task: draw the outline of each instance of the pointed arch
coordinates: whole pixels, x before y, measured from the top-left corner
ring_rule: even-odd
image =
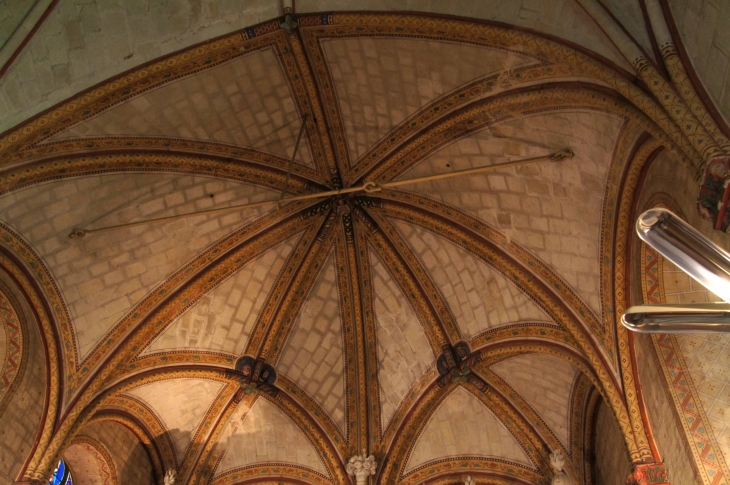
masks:
[[[166,455],[162,453],[154,435],[137,416],[126,413],[120,410],[112,409],[102,411],[89,420],[88,425],[104,422],[115,422],[127,428],[138,440],[143,446],[152,466],[154,479],[159,480],[163,478],[166,470],[174,469],[176,464],[165,461]]]
[[[60,350],[60,338],[57,324],[54,314],[51,310],[42,288],[35,277],[22,262],[17,253],[3,244],[0,244],[0,268],[7,274],[26,300],[38,324],[38,330],[45,359],[45,372],[47,381],[41,420],[34,443],[21,468],[20,476],[36,476],[36,469],[40,453],[44,452],[51,440],[53,431],[61,409],[64,370]],[[6,243],[7,239],[3,238],[2,242]]]
[[[463,459],[445,460],[451,465],[444,467],[441,462],[423,467],[411,472],[404,472],[408,458],[418,437],[439,405],[448,397],[455,388],[462,386],[479,400],[499,419],[517,441],[536,468],[519,467],[499,461],[486,460],[490,463],[490,468],[498,470],[501,474],[530,482],[536,482],[550,474],[548,460],[549,449],[535,432],[531,424],[525,420],[501,394],[489,388],[484,394],[472,384],[467,382],[453,381],[444,389],[434,383],[427,390],[400,427],[399,432],[392,446],[387,452],[390,458],[380,471],[378,479],[384,483],[396,483],[411,485],[431,476],[438,469],[452,471],[456,469],[466,470],[479,469],[485,466],[478,461]]]

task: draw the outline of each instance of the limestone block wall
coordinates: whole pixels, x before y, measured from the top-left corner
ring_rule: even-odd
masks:
[[[0,133],[33,115],[105,80],[144,63],[211,38],[222,35],[277,17],[280,13],[280,0],[250,0],[243,2],[168,0],[149,2],[142,0],[62,0],[0,82]],[[632,68],[588,15],[572,0],[499,0],[484,2],[469,0],[369,0],[365,1],[321,0],[305,0],[296,4],[298,13],[342,10],[415,11],[457,15],[497,21],[533,29],[564,38],[594,51],[628,70]]]
[[[47,379],[45,357],[40,335],[28,304],[19,293],[17,288],[6,273],[0,270],[0,290],[7,295],[20,317],[25,319],[25,331],[24,335],[27,339],[27,346],[23,358],[27,364],[21,364],[22,374],[16,379],[20,379],[18,386],[8,402],[7,407],[3,404],[4,410],[0,406],[0,484],[10,483],[15,480],[30,452],[40,425],[45,399]]]
[[[603,0],[602,3],[621,24],[633,38],[644,50],[648,54],[650,58],[654,58],[650,38],[646,28],[645,21],[641,8],[641,0]]]
[[[145,0],[98,0],[86,1],[62,0],[0,82],[0,112],[5,114],[0,125],[0,132],[65,99],[106,79],[149,61],[192,45],[279,16],[279,0],[247,0],[244,8],[239,2],[168,0],[149,2]],[[27,3],[11,0],[5,0],[9,3]]]
[[[35,1],[0,0],[0,48],[6,43],[18,26],[22,23],[23,19],[33,6]]]
[[[457,177],[413,184],[409,189],[427,195],[471,214],[494,226],[536,255],[568,283],[596,314],[601,314],[600,291],[599,247],[603,201],[608,171],[622,122],[617,116],[591,111],[572,111],[565,110],[526,116],[496,124],[489,128],[471,134],[434,152],[400,177],[406,179],[444,172],[448,167],[452,170],[461,170],[519,158],[543,155],[546,147],[569,146],[575,151],[575,157],[557,164],[539,163],[533,165],[498,169],[483,177]],[[534,140],[534,143],[505,143],[503,139]]]
[[[129,430],[120,424],[109,421],[95,423],[83,429],[78,435],[87,436],[101,443],[106,447],[113,458],[117,476],[117,483],[122,484],[149,485],[155,485],[153,477],[152,466],[146,452],[141,444]]]
[[[664,379],[649,336],[645,335],[636,335],[634,339],[640,380],[644,401],[652,432],[661,453],[661,457],[668,469],[671,483],[681,484],[702,483],[683,437],[683,431],[678,424],[676,412],[673,408],[672,398],[665,387]]]
[[[416,11],[476,18],[495,21],[532,29],[563,38],[592,50],[627,69],[631,67],[587,13],[573,0],[495,0],[485,1],[463,0],[300,0],[296,3],[297,13],[356,10],[354,11]]]
[[[596,414],[594,449],[595,463],[595,485],[610,485],[623,484],[631,470],[631,464],[624,438],[617,421],[611,410],[602,400]]]
[[[334,252],[332,252],[325,264],[299,314],[277,366],[279,372],[298,384],[317,402],[324,408],[343,433],[347,431],[346,417],[345,372],[341,310],[339,305]]]
[[[726,119],[730,121],[730,66],[727,61],[730,54],[730,2],[723,0],[668,0],[674,19],[680,32],[681,38],[692,64],[709,95],[714,103]]]
[[[730,432],[725,414],[730,407],[727,403],[725,388],[730,378],[728,339],[721,336],[679,335],[670,342],[664,338],[665,350],[670,348],[677,353],[677,364],[689,379],[683,382],[683,392],[692,394],[692,415],[701,419],[702,437],[688,436],[679,422],[689,418],[681,406],[676,407],[671,394],[681,391],[668,382],[662,369],[656,347],[648,337],[635,335],[635,348],[639,377],[649,421],[663,460],[667,465],[672,483],[703,483],[699,468],[706,474],[723,459],[727,462],[730,451]],[[651,200],[658,196],[662,198],[670,197],[690,224],[723,248],[730,248],[730,237],[713,229],[711,223],[700,218],[696,209],[697,183],[687,169],[662,153],[649,169],[638,206],[642,210],[649,207]],[[664,298],[667,303],[683,303],[717,301],[717,297],[706,290],[669,262],[662,260]],[[634,302],[643,301],[640,272],[645,268],[639,252],[639,241],[635,237],[632,271],[632,298]],[[697,452],[696,442],[704,446],[716,441],[718,454],[709,466],[705,460],[695,462],[692,453]]]

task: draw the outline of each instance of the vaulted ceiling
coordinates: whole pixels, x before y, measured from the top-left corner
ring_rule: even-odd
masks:
[[[517,23],[517,27],[433,14],[327,12],[316,2],[297,2],[298,26],[289,33],[274,20],[218,37],[163,57],[136,58],[122,66],[133,69],[72,97],[49,93],[47,105],[69,99],[5,133],[0,141],[0,238],[48,299],[58,338],[59,427],[70,433],[104,420],[133,422],[154,445],[161,469],[176,469],[182,482],[228,484],[278,477],[307,484],[346,484],[345,462],[364,448],[379,460],[378,483],[420,484],[427,477],[476,476],[478,483],[545,483],[552,474],[547,454],[560,449],[568,456],[566,471],[581,483],[586,402],[598,392],[610,403],[625,433],[629,428],[611,290],[619,189],[637,143],[650,142],[681,164],[691,157],[660,121],[650,117],[653,99],[633,77],[633,67],[577,3],[565,0],[530,21],[527,8],[484,13],[476,6],[450,13]],[[368,180],[379,184],[550,154],[569,146],[574,157],[365,193],[361,192],[186,217],[71,238],[70,232],[357,186]],[[243,355],[273,366],[277,378],[269,387],[244,387],[233,369]],[[634,11],[616,11],[640,46],[655,57],[637,2]],[[463,341],[477,358],[467,366],[440,372],[435,361]],[[89,445],[77,440],[69,453]],[[291,163],[300,129],[304,135]],[[62,452],[63,437],[51,442]]]

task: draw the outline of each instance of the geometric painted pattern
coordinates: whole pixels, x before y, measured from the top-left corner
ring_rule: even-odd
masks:
[[[152,61],[135,47],[131,59],[150,60],[0,134],[0,259],[35,311],[48,352],[48,419],[29,441],[28,478],[45,480],[66,446],[109,419],[124,423],[148,453],[158,482],[166,468],[177,468],[180,483],[223,485],[269,480],[324,485],[348,482],[345,461],[365,449],[380,462],[374,482],[401,485],[457,483],[473,472],[479,482],[547,483],[553,474],[547,454],[561,447],[569,452],[568,473],[579,483],[581,439],[579,397],[605,398],[604,415],[616,415],[632,461],[652,461],[651,437],[644,427],[624,334],[614,328],[612,298],[624,290],[623,254],[611,244],[624,235],[614,219],[630,200],[642,166],[629,155],[637,138],[664,149],[672,159],[696,169],[727,144],[691,90],[677,89],[672,80],[687,78],[676,63],[667,77],[621,42],[622,29],[602,29],[574,1],[561,10],[526,5],[488,15],[489,2],[468,8],[444,4],[442,12],[513,21],[500,24],[435,14],[376,12],[297,13],[295,22],[274,18],[233,33],[220,21],[215,39],[194,22],[181,50]],[[725,437],[726,341],[688,339],[664,342],[677,396],[682,395],[697,455],[717,477],[726,475],[720,440]],[[69,17],[55,46],[74,41],[74,52],[49,51],[52,72],[25,73],[23,88],[64,76],[63,54],[78,58],[98,32],[92,15],[104,2],[89,0],[80,7],[51,9]],[[542,162],[393,189],[350,190],[365,181],[380,184],[415,176],[440,174],[540,155]],[[209,210],[206,214],[68,238],[69,231]],[[586,37],[580,47],[564,42],[559,28],[571,24]],[[576,156],[555,164],[543,156],[568,145]],[[266,205],[223,212],[217,208],[266,200]],[[289,194],[315,194],[304,202],[275,201]],[[288,163],[300,133],[297,160]],[[121,42],[114,55],[129,56]],[[125,20],[123,11],[103,17]]]
[[[204,72],[200,76],[187,77],[146,93],[52,137],[49,141],[87,137],[137,135],[202,140],[249,147],[286,157],[291,157],[300,126],[300,122],[293,99],[288,91],[287,83],[273,50],[265,48]],[[297,161],[311,166],[311,157],[306,141],[298,148]],[[214,118],[210,117],[211,110],[219,114]],[[210,92],[220,93],[211,97]]]
[[[726,364],[730,349],[726,348],[727,340],[722,336],[700,335],[651,335],[670,394],[680,418],[680,424],[685,433],[703,482],[707,484],[728,484],[728,419],[726,415],[730,409],[725,385],[730,381],[730,368]],[[647,303],[662,303],[668,300],[676,302],[717,301],[717,297],[700,287],[687,275],[642,243],[642,261],[644,266],[642,276],[644,298]]]
[[[6,295],[0,290],[0,366],[0,403],[2,403],[16,378],[21,365],[23,341],[23,336],[18,315]]]
[[[0,196],[0,217],[21,232],[29,231],[29,241],[37,248],[56,279],[75,328],[75,342],[82,359],[90,353],[110,329],[137,303],[181,266],[215,241],[260,213],[257,209],[241,215],[212,214],[143,228],[121,229],[117,234],[101,233],[76,242],[67,236],[74,227],[93,225],[116,224],[259,200],[271,195],[269,190],[201,176],[180,176],[165,174],[126,174],[97,175],[55,181]],[[32,227],[54,227],[53,231],[31,231]],[[52,193],[54,198],[53,209],[44,209]],[[189,241],[184,246],[176,243],[181,240]]]
[[[542,163],[501,169],[468,177],[457,177],[408,185],[403,188],[431,197],[460,209],[492,225],[557,269],[596,314],[600,314],[598,254],[602,207],[608,169],[623,120],[614,115],[573,110],[555,114],[536,113],[494,124],[435,151],[400,177],[405,179],[502,163],[514,159],[533,157],[569,145],[576,155],[560,165]]]
[[[73,468],[75,478],[73,483],[77,485],[117,485],[118,479],[114,462],[108,451],[104,445],[91,438],[85,436],[81,436],[66,450],[65,456],[69,466]]]
[[[400,289],[378,256],[371,249],[370,258],[373,274],[373,287],[375,291],[373,304],[375,319],[378,325],[378,333],[377,337],[379,366],[378,371],[380,384],[381,418],[382,429],[386,428],[398,405],[411,387],[433,362],[432,353],[417,317],[402,294]]]
[[[710,421],[712,430],[722,451],[726,463],[730,463],[730,337],[723,335],[708,335],[698,334],[677,336],[677,343],[682,351],[683,356],[693,382],[699,394],[700,401]]]

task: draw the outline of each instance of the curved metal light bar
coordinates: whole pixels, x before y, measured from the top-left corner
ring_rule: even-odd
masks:
[[[725,303],[643,305],[631,307],[622,317],[622,324],[633,331],[648,333],[679,333],[730,332],[730,254],[717,246],[695,229],[668,210],[656,208],[646,211],[637,219],[636,230],[641,239],[705,287],[723,299]]]
[[[707,333],[726,332],[730,331],[730,304],[723,302],[719,303],[683,304],[643,305],[630,307],[622,317],[622,324],[630,330],[641,333]]]
[[[637,219],[636,230],[640,238],[690,276],[725,301],[730,303],[730,254],[716,245],[695,229],[668,210],[656,208],[646,211]]]

